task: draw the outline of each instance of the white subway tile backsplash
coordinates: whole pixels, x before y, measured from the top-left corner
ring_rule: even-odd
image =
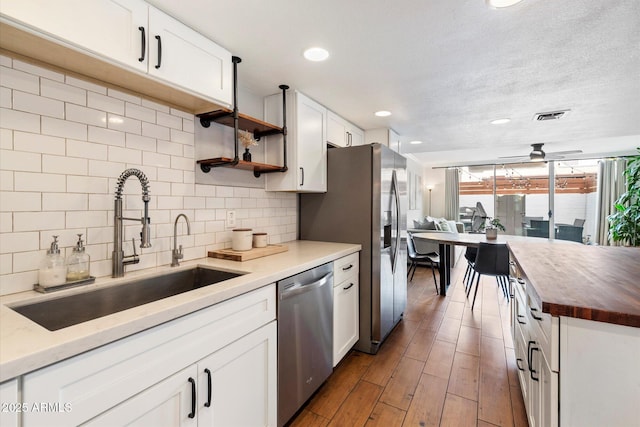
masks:
[[[33,231],[59,229],[65,227],[65,216],[64,212],[14,212],[14,223],[13,227],[15,232]]]
[[[66,119],[73,122],[77,122],[99,127],[107,127],[107,113],[96,109],[68,103],[66,105]]]
[[[11,233],[2,233],[0,236],[0,253],[3,254],[37,250],[40,249],[39,240],[39,232],[13,232]]]
[[[156,110],[149,108],[133,103],[127,102],[125,105],[125,111],[124,116],[139,120],[143,122],[155,123],[156,119]]]
[[[140,135],[141,133],[141,121],[139,120],[110,113],[108,113],[108,128],[119,131],[124,132]]]
[[[108,147],[108,160],[111,162],[132,163],[137,165],[142,164],[142,152],[138,150],[131,149],[118,147]]]
[[[125,111],[125,104],[122,100],[93,92],[88,92],[87,102],[87,106],[94,109],[100,110],[104,112],[113,113],[117,115],[124,115]]]
[[[88,131],[88,141],[98,143],[109,145],[125,147],[125,133],[119,131],[97,127],[89,126]]]
[[[87,91],[83,89],[70,86],[61,82],[43,78],[40,82],[40,94],[45,97],[54,99],[79,105],[86,106],[87,100]]]
[[[101,144],[87,142],[68,139],[66,141],[66,154],[70,157],[78,157],[86,159],[103,160],[107,160],[107,156],[108,146]]]
[[[38,94],[40,89],[39,78],[35,75],[3,66],[4,67],[0,67],[0,86],[21,91]]]
[[[86,177],[80,176],[68,176],[66,179],[67,192],[76,193],[102,194],[109,193],[109,182],[107,178],[103,178],[91,176]]]
[[[43,155],[42,158],[42,171],[46,173],[51,173],[73,175],[87,175],[88,169],[88,159],[61,156]]]
[[[59,72],[30,63],[25,62],[18,59],[13,61],[13,69],[19,70],[35,75],[43,77],[60,82],[64,81],[64,74],[59,73]]]
[[[12,108],[12,90],[8,88],[2,87],[0,87],[0,107],[9,109]]]
[[[114,195],[117,179],[126,168],[135,167],[143,171],[150,182],[151,249],[140,250],[142,262],[126,271],[153,267],[170,263],[174,219],[180,213],[185,213],[191,221],[191,235],[186,235],[185,223],[178,224],[179,243],[184,246],[185,259],[194,259],[206,256],[206,251],[230,246],[231,232],[226,226],[227,207],[237,210],[238,224],[269,232],[271,243],[295,239],[297,195],[267,193],[262,189],[196,184],[195,135],[196,118],[191,114],[131,94],[39,67],[31,68],[26,63],[12,69],[14,62],[10,57],[0,55],[0,97],[0,145],[2,161],[0,171],[0,294],[29,290],[37,280],[37,266],[42,253],[49,248],[53,235],[58,235],[63,254],[69,254],[77,239],[76,233],[83,233],[91,259],[91,274],[97,277],[110,276],[113,245],[113,223]],[[143,207],[140,184],[137,179],[128,179],[123,190],[124,217],[141,217]],[[128,221],[125,227],[126,240],[134,237],[139,241],[140,224]],[[125,252],[131,253],[129,240]]]
[[[34,132],[38,133],[41,131],[40,120],[40,115],[4,108],[0,108],[0,128],[18,130],[28,132]]]
[[[73,86],[89,90],[90,91],[103,94],[107,93],[106,87],[91,82],[67,75],[65,78],[65,82],[70,85]]]
[[[170,138],[170,133],[169,128],[163,126],[152,124],[153,123],[142,122],[142,135],[153,138],[161,139],[165,140]]]
[[[35,133],[22,132],[18,131],[14,131],[14,150],[21,151],[59,155],[65,155],[65,138],[42,135]]]
[[[47,98],[25,92],[14,90],[13,93],[13,109],[38,114],[44,116],[53,117],[63,119],[65,114],[64,107],[64,102],[49,98]]]
[[[42,211],[84,211],[88,210],[88,195],[80,193],[76,194],[72,193],[42,193]]]
[[[135,134],[127,133],[126,136],[126,147],[129,148],[145,151],[156,152],[156,142],[155,138],[152,138]]]
[[[41,155],[36,153],[31,153],[9,150],[0,150],[0,168],[4,170],[14,170],[36,172],[41,172],[42,168]]]
[[[46,135],[57,136],[75,139],[86,140],[87,136],[87,124],[79,123],[48,117],[42,117],[42,133]]]
[[[179,130],[182,130],[182,118],[159,111],[158,111],[156,115],[156,123],[159,125]]]
[[[5,212],[21,212],[40,211],[42,207],[41,200],[41,193],[37,192],[4,192],[0,192],[0,211]]]
[[[66,179],[65,175],[61,175],[41,173],[19,172],[15,172],[14,177],[14,185],[15,191],[31,191],[54,192],[64,192],[66,185]]]

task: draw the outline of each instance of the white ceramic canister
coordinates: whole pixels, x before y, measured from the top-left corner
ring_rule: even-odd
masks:
[[[244,251],[252,249],[252,229],[246,228],[240,229],[232,229],[232,249],[236,251]]]
[[[253,247],[256,248],[262,248],[267,246],[267,233],[253,233]]]

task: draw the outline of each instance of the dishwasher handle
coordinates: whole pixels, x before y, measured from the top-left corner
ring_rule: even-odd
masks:
[[[333,276],[333,272],[329,272],[329,273],[322,277],[316,281],[310,283],[300,284],[302,283],[297,283],[293,286],[281,292],[278,299],[282,300],[304,293],[308,292],[321,287],[328,283]]]

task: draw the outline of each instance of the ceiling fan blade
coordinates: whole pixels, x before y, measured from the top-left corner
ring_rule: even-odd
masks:
[[[578,150],[558,151],[552,152],[548,152],[545,154],[550,155],[563,155],[574,154],[578,154],[582,153],[582,150]]]
[[[523,159],[528,160],[529,158],[529,156],[527,155],[519,155],[515,156],[501,156],[497,158],[504,159]]]

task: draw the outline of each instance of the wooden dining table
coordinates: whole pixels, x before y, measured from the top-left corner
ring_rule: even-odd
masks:
[[[500,244],[505,244],[509,242],[524,242],[533,244],[540,243],[558,242],[561,244],[577,244],[579,243],[568,241],[559,241],[546,238],[498,234],[497,239],[487,239],[485,233],[461,233],[439,232],[424,232],[420,233],[412,233],[413,239],[423,239],[439,243],[439,252],[440,258],[439,269],[440,279],[439,290],[441,296],[446,296],[447,289],[450,284],[451,278],[451,246],[479,247],[479,243]]]

